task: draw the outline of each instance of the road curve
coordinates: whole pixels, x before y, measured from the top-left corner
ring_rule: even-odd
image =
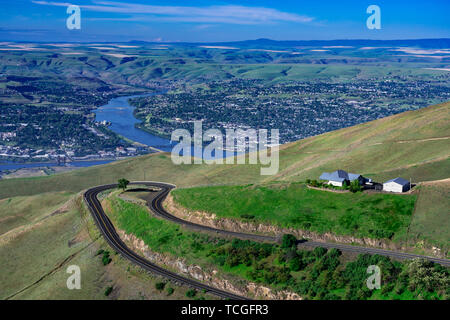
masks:
[[[245,298],[201,283],[181,276],[172,272],[166,270],[152,263],[134,252],[123,243],[110,220],[105,213],[97,197],[100,192],[113,188],[117,188],[117,184],[112,184],[94,187],[86,191],[84,195],[84,199],[87,204],[96,223],[109,245],[126,258],[132,262],[151,272],[164,277],[170,280],[187,285],[200,290],[205,290],[219,297],[240,300]],[[145,185],[151,187],[157,187],[161,189],[159,193],[148,205],[155,215],[178,224],[182,225],[195,230],[202,231],[213,232],[217,234],[256,241],[262,241],[275,242],[279,240],[279,237],[252,234],[236,232],[214,228],[197,224],[184,220],[172,215],[165,210],[162,204],[167,195],[175,186],[167,183],[142,181],[143,182],[131,182],[130,185]],[[446,266],[450,266],[450,260],[388,250],[341,244],[310,241],[299,242],[299,246],[334,248],[347,252],[377,254],[399,259],[405,259],[422,258]]]
[[[184,284],[199,290],[204,290],[219,297],[235,300],[243,300],[248,299],[238,295],[212,287],[191,279],[183,277],[177,274],[164,269],[154,264],[137,254],[126,245],[120,238],[110,220],[105,213],[97,197],[100,192],[113,188],[117,188],[117,184],[111,184],[109,185],[104,185],[92,188],[88,190],[84,193],[84,199],[98,227],[106,240],[111,247],[122,255],[122,256],[146,270],[158,275],[162,276],[177,283]],[[150,183],[146,184],[150,186],[155,186],[155,184]]]

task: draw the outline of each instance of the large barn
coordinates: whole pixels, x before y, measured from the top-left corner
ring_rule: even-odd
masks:
[[[410,190],[411,186],[410,187],[410,182],[402,178],[398,177],[397,178],[389,180],[384,183],[383,184],[383,191],[394,192],[400,193],[403,192]]]

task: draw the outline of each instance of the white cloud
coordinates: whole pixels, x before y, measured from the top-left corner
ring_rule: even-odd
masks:
[[[205,7],[173,6],[163,6],[125,3],[110,1],[93,1],[92,4],[84,5],[79,5],[82,9],[91,11],[122,14],[137,15],[142,16],[138,19],[146,19],[142,15],[151,15],[151,19],[161,21],[211,23],[246,24],[263,24],[281,22],[305,23],[313,21],[314,18],[307,16],[284,12],[272,8],[258,7],[253,7],[233,5],[220,5]],[[32,0],[34,4],[57,6],[67,6],[71,4],[51,1]]]

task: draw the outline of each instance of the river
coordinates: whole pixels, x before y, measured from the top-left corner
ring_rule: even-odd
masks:
[[[170,140],[159,137],[139,129],[134,126],[141,121],[137,119],[133,115],[134,107],[128,103],[128,99],[139,97],[148,97],[156,94],[146,94],[144,95],[127,96],[115,98],[110,100],[109,103],[100,107],[95,110],[96,117],[96,121],[109,121],[111,124],[110,129],[116,133],[133,141],[141,143],[148,146],[156,148],[163,151],[172,151],[172,145]]]
[[[146,97],[162,93],[154,93],[152,94],[148,94],[131,96],[127,96],[111,99],[107,105],[102,106],[95,110],[96,117],[96,121],[109,121],[111,124],[110,129],[116,133],[131,140],[135,141],[160,150],[170,152],[175,144],[179,142],[172,142],[168,139],[162,138],[135,127],[135,124],[141,121],[137,119],[133,115],[134,107],[127,103],[129,99],[137,97]],[[194,148],[192,145],[191,150],[191,154],[194,155],[196,151],[198,155],[203,153],[203,148]],[[205,156],[206,160],[210,158],[209,156]],[[222,151],[223,156],[225,156],[225,151]],[[183,155],[181,151],[179,155]],[[214,156],[215,152],[211,154]]]

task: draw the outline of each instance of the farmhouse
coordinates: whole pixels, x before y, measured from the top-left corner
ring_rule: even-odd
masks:
[[[402,178],[398,177],[397,178],[389,180],[384,183],[383,184],[383,191],[393,192],[397,192],[399,193],[408,191],[410,188],[410,182]]]
[[[329,173],[327,172],[323,172],[321,176],[318,178],[321,180],[328,180],[328,184],[330,184],[336,186],[342,187],[344,183],[345,182],[349,183],[355,180],[358,180],[359,184],[362,185],[367,183],[371,183],[371,179],[364,178],[362,175],[353,173],[347,173],[346,171],[342,170],[337,170],[337,171]]]

